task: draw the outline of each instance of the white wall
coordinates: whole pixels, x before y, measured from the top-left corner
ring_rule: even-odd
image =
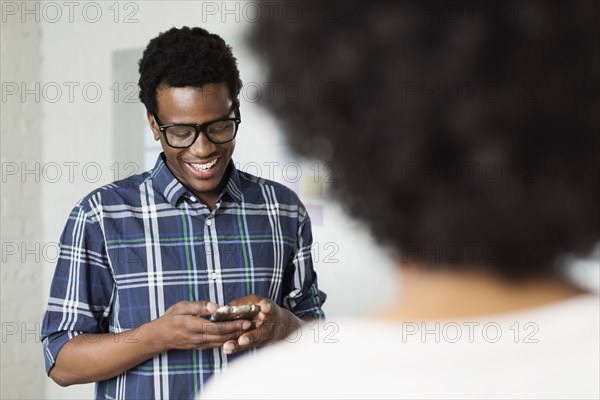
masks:
[[[20,96],[9,96],[22,81],[30,86],[40,81],[40,26],[33,21],[29,23],[8,19],[1,27],[1,79],[2,83],[1,138],[2,179],[1,226],[2,261],[0,270],[1,288],[0,312],[2,323],[2,339],[0,343],[2,360],[0,371],[0,399],[37,398],[43,395],[44,374],[42,353],[38,335],[40,318],[42,278],[39,260],[39,245],[42,237],[41,216],[41,189],[34,165],[40,162],[42,149],[40,129],[42,110],[41,103],[34,101],[22,101]],[[23,178],[21,174],[22,166],[33,171]]]

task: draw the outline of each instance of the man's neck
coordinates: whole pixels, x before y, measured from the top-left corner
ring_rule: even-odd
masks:
[[[510,283],[483,273],[468,272],[436,271],[426,270],[422,265],[401,266],[397,275],[401,285],[400,294],[392,305],[372,315],[376,319],[413,321],[473,317],[505,313],[543,305],[562,300],[584,293],[583,290],[556,278],[544,278],[518,283]]]
[[[232,167],[228,166],[227,170],[217,188],[210,192],[198,192],[192,191],[192,193],[212,211],[216,206],[216,202],[219,196],[223,191],[227,184],[231,173],[231,168]]]

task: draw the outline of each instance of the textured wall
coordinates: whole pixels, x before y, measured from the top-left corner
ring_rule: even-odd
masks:
[[[36,83],[40,81],[40,25],[31,17],[24,22],[19,18],[11,18],[1,23],[1,64],[2,100],[0,113],[1,125],[1,151],[2,173],[1,228],[2,264],[0,269],[1,287],[1,316],[2,326],[0,399],[34,399],[43,397],[45,378],[39,333],[42,305],[41,291],[43,278],[41,267],[41,190],[40,175],[36,170],[41,160],[42,149],[40,128],[42,115],[41,104],[34,94],[27,95],[24,99],[18,94],[12,95],[16,84],[21,92],[21,83],[26,84],[25,88],[34,88]],[[24,169],[32,171],[23,175]]]

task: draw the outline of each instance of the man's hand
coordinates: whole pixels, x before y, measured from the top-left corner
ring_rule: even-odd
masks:
[[[261,346],[275,341],[284,339],[288,334],[301,326],[302,321],[288,310],[279,306],[271,300],[257,295],[251,295],[235,300],[229,303],[230,306],[255,304],[260,306],[261,310],[257,317],[253,321],[254,329],[243,334],[237,338],[227,341],[223,346],[224,354],[231,354],[248,348]]]
[[[213,323],[201,317],[209,315],[218,309],[217,304],[203,301],[197,302],[182,301],[173,305],[159,318],[131,330],[118,333],[84,334],[78,335],[65,344],[57,356],[55,365],[50,372],[50,377],[61,386],[101,381],[112,378],[167,350],[176,349],[205,349],[222,347],[228,340],[237,340],[239,336],[252,326],[252,322],[243,320]]]
[[[168,308],[163,316],[151,322],[156,330],[158,343],[157,344],[162,351],[173,349],[209,349],[223,346],[228,341],[238,339],[240,335],[252,326],[251,322],[244,320],[224,322],[212,322],[200,317],[210,315],[218,309],[218,305],[211,302],[201,301],[195,302],[181,301]]]

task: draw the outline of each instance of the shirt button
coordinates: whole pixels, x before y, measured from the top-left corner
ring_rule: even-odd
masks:
[[[214,271],[211,275],[211,279],[216,280],[218,276],[219,275],[215,272]]]
[[[209,217],[206,221],[206,225],[210,226],[212,225],[212,221]]]
[[[196,201],[196,198],[193,196],[191,196],[190,199],[193,203],[194,202]]]

